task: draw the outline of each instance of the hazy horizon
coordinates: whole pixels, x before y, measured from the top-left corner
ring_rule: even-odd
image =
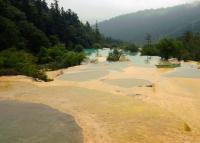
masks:
[[[112,1],[114,0],[95,0],[91,1],[87,0],[59,0],[59,5],[63,7],[67,10],[67,9],[71,9],[79,15],[80,20],[84,22],[88,21],[92,24],[93,24],[97,21],[101,21],[105,20],[121,15],[139,11],[147,9],[152,9],[163,8],[178,5],[192,2],[199,1],[199,0],[151,0],[152,1],[144,0],[140,0],[139,2],[135,0],[126,0],[122,1],[118,0]],[[45,0],[49,3],[53,2],[53,0]]]

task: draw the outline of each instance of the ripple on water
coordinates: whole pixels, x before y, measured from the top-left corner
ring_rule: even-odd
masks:
[[[62,113],[49,107],[45,105],[28,103],[21,102],[7,101],[0,101],[0,143],[83,143],[83,137],[81,132],[81,128],[77,125],[72,116]]]

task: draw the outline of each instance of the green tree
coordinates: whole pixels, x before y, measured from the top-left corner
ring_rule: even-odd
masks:
[[[0,16],[0,50],[7,49],[7,48],[16,47],[18,45],[20,34],[18,29],[15,23],[12,21],[4,17]],[[12,37],[12,41],[11,39]]]
[[[167,60],[167,59],[171,58],[175,58],[182,59],[181,51],[182,51],[183,46],[182,42],[178,41],[179,40],[169,39],[165,38],[165,39],[160,40],[158,44],[157,43],[157,47],[159,51],[161,57]]]
[[[34,78],[39,79],[46,81],[48,80],[46,75],[45,75],[43,71],[42,72],[36,64],[35,65],[36,60],[37,59],[30,54],[23,51],[21,51],[14,49],[9,49],[2,51],[0,54],[0,75],[16,75],[20,74],[30,76]]]
[[[116,62],[114,61],[119,61],[122,54],[122,52],[115,48],[112,52],[110,52],[107,58],[107,61]]]
[[[146,35],[147,47],[150,48],[152,47],[152,38],[150,34],[149,33]]]
[[[98,22],[96,20],[95,29],[95,38],[96,42],[100,42],[101,40],[101,35],[99,29]]]
[[[74,51],[77,52],[82,52],[84,48],[82,45],[78,44],[79,45],[75,45]]]
[[[139,49],[134,43],[132,44],[126,44],[124,48],[125,51],[130,51],[128,52],[134,53],[139,51]]]
[[[19,23],[19,28],[22,35],[26,40],[26,44],[28,48],[28,50],[29,50],[34,53],[36,54],[39,53],[41,47],[48,47],[49,45],[49,41],[45,34],[40,30],[36,28],[33,24],[27,22],[27,21],[23,21]]]

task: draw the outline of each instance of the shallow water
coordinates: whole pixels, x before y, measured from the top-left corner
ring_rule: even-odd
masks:
[[[72,116],[65,114],[53,109],[49,108],[48,106],[37,104],[9,101],[0,101],[0,143],[83,143],[83,137],[81,132],[81,128],[77,125]]]
[[[140,53],[124,53],[126,54],[128,59],[129,59],[131,64],[135,66],[148,67],[155,67],[155,65],[159,63],[161,58],[156,56],[150,56],[152,57],[146,56],[141,56]],[[97,54],[97,50],[93,49],[85,49],[85,51],[87,54],[87,55],[90,59],[94,59],[95,58]],[[98,50],[99,54],[100,55],[104,57],[107,57],[110,51],[111,50],[104,48],[106,49],[102,49]],[[117,64],[123,65],[128,62],[117,62]],[[111,66],[113,64],[115,64],[111,62]]]
[[[118,86],[126,88],[137,87],[150,85],[151,83],[149,81],[141,79],[114,79],[112,80],[105,80],[104,82],[109,84]]]
[[[105,70],[101,69],[103,70],[95,71],[86,71],[82,72],[70,73],[64,74],[57,79],[69,81],[78,81],[82,82],[86,81],[93,80],[106,76],[108,73],[109,75],[109,72]]]
[[[67,73],[57,78],[61,80],[74,81],[81,81],[79,82],[93,80],[103,77],[107,75],[111,72],[113,71],[122,72],[125,68],[133,66],[137,66],[147,68],[156,68],[155,64],[156,65],[160,62],[161,58],[156,56],[150,56],[152,57],[145,56],[141,56],[140,53],[136,53],[130,54],[131,53],[126,53],[127,57],[130,61],[126,62],[106,62],[108,61],[101,62],[97,64],[91,64],[85,65],[85,68],[81,70],[76,73]],[[164,76],[171,77],[176,77],[195,78],[200,78],[200,70],[199,70],[195,67],[189,64],[182,64],[182,66],[171,72],[167,74],[162,75]],[[90,59],[94,59],[95,58],[97,54],[97,50],[93,49],[85,49],[85,51]],[[99,49],[98,52],[100,56],[107,57],[110,51],[110,49]],[[130,84],[130,81],[126,80],[121,82],[124,83],[119,85],[121,86],[125,86]],[[115,84],[118,85],[118,81],[111,81],[113,85],[116,82]],[[137,81],[136,84],[137,86]]]
[[[96,58],[97,52],[99,55],[100,56],[107,57],[110,51],[110,49],[106,48],[102,49],[98,49],[100,50],[92,49],[84,49],[84,51],[89,58],[92,59]]]
[[[129,60],[134,64],[132,65],[139,66],[149,68],[155,68],[155,65],[159,63],[161,59],[160,57],[154,56],[149,57],[147,56],[141,56],[140,53],[135,53],[137,54],[128,54],[128,56],[127,56]]]
[[[164,75],[164,76],[171,77],[176,77],[191,78],[200,78],[200,72],[199,68],[198,70],[196,66],[189,64],[182,64],[182,66],[180,67],[175,69],[174,71]]]

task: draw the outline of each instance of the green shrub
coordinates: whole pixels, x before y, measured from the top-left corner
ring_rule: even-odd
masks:
[[[80,65],[81,63],[85,58],[85,54],[82,52],[69,51],[65,49],[66,48],[62,45],[56,45],[47,49],[48,48],[42,48],[39,54],[39,63],[44,65],[46,65],[42,67],[44,67],[53,70],[61,68],[65,68],[73,66]],[[76,46],[80,46],[82,45],[78,45]]]
[[[144,46],[141,51],[142,56],[143,55],[154,56],[159,56],[159,51],[155,46],[149,47]]]
[[[38,56],[39,60],[40,65],[41,64],[45,64],[49,63],[54,62],[60,59],[65,52],[67,52],[64,46],[65,45],[55,45],[55,46],[48,48],[41,48],[41,49]]]
[[[173,39],[167,38],[162,39],[156,44],[150,47],[146,46],[142,49],[142,55],[157,56],[159,56],[166,60],[170,58],[176,58],[179,60],[191,60],[200,61],[200,41],[199,43],[200,35],[198,34],[193,34],[189,32],[190,33],[187,33],[181,37],[177,39]]]
[[[5,50],[0,53],[0,75],[23,75],[30,76],[34,78],[42,80],[47,81],[48,78],[47,77],[44,72],[43,73],[35,63],[37,59],[30,54],[23,51],[18,51],[15,49],[7,49],[9,50]]]
[[[116,49],[115,49],[111,52],[110,52],[107,58],[107,61],[111,61],[116,62],[114,61],[119,61],[122,54],[122,52]]]

